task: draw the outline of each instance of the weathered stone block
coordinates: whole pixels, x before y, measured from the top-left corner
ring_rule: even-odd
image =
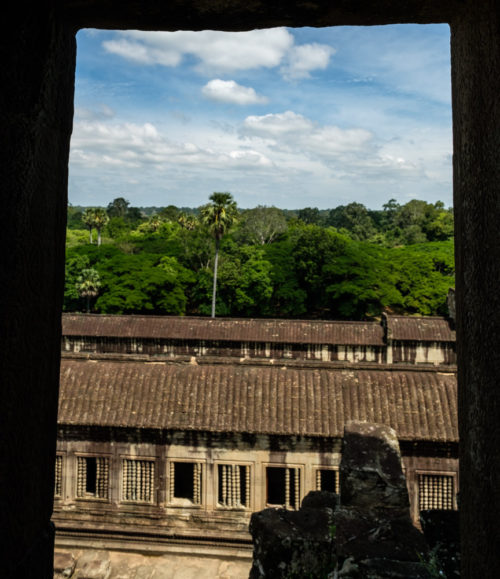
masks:
[[[301,505],[301,509],[312,508],[320,509],[327,508],[334,510],[337,508],[339,501],[339,497],[336,493],[325,491],[310,491],[303,499]]]
[[[350,559],[346,560],[343,565],[337,576],[340,579],[431,579],[430,573],[424,566],[419,563],[378,558],[367,559],[356,562]]]
[[[341,485],[341,506],[335,513],[337,555],[340,567],[339,577],[354,579],[417,579],[429,577],[428,571],[421,561],[425,558],[428,548],[422,533],[415,528],[410,518],[408,493],[402,468],[399,445],[395,431],[386,425],[353,422],[345,426],[342,458],[340,467]]]
[[[401,516],[396,518],[373,515],[366,511],[355,508],[349,507],[339,509],[335,514],[337,554],[340,558],[354,557],[354,559],[381,558],[418,562],[421,555],[427,552],[427,545],[421,532],[414,527],[409,516]]]
[[[409,499],[404,475],[402,470],[400,450],[396,433],[390,426],[363,422],[349,422],[345,428],[343,442],[342,460],[340,466],[341,503],[345,506],[352,506],[374,510],[381,508],[385,511],[389,509],[400,509],[407,512],[409,505]]]
[[[75,559],[71,553],[59,551],[55,551],[54,556],[54,579],[64,579],[72,577],[76,564]]]
[[[329,570],[333,569],[335,560],[331,526],[332,522],[332,508],[303,508],[298,511],[288,511],[284,509],[266,509],[252,515],[250,529],[254,542],[254,555],[250,578],[255,579],[263,577],[283,578],[324,577]]]
[[[111,571],[111,566],[108,552],[104,551],[86,551],[83,555],[78,558],[76,569],[76,576],[80,579],[109,579]]]

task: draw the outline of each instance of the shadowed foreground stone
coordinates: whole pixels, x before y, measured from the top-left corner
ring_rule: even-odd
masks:
[[[423,554],[428,550],[424,537],[413,525],[409,517],[402,516],[397,518],[386,517],[382,514],[374,514],[354,508],[342,507],[335,513],[337,553],[340,559],[352,557],[356,560],[368,558],[378,558],[393,559],[399,561],[419,561],[418,554]]]
[[[410,516],[408,495],[405,478],[402,470],[400,450],[395,431],[386,425],[352,422],[345,425],[342,458],[340,468],[340,505],[337,506],[336,494],[314,492],[305,497],[301,509],[296,512],[279,509],[268,509],[252,515],[250,529],[254,542],[254,556],[250,579],[266,578],[353,579],[429,579],[431,575],[426,561],[428,549],[424,536],[414,527]]]
[[[340,479],[342,504],[374,511],[381,509],[386,513],[407,512],[409,507],[409,499],[404,475],[402,470],[400,450],[396,432],[388,426],[363,422],[349,422],[345,428],[343,441],[342,456],[340,467]]]
[[[335,564],[334,545],[332,537],[332,522],[333,510],[337,502],[335,493],[326,492],[313,492],[306,496],[299,511],[292,511],[270,508],[253,514],[251,518],[250,529],[254,542],[254,555],[250,578],[255,579],[263,577],[274,578],[287,578],[324,577],[333,569]]]
[[[460,548],[459,525],[459,512],[451,510],[428,510],[420,512],[420,519],[424,535],[431,551],[439,563],[447,579],[452,579],[460,576]]]
[[[368,559],[356,562],[347,559],[342,568],[336,576],[343,579],[409,579],[430,579],[431,576],[427,570],[422,564],[413,562],[401,562],[396,560],[376,558],[377,559]],[[330,577],[336,577],[332,574]]]
[[[422,533],[413,526],[409,510],[409,499],[404,475],[402,469],[399,445],[395,431],[389,426],[352,421],[345,426],[340,471],[341,507],[335,512],[336,536],[339,576],[351,579],[418,579],[430,576],[421,561],[426,555],[428,548]]]
[[[301,510],[308,509],[322,509],[324,508],[331,509],[332,513],[336,509],[338,505],[339,499],[338,495],[332,492],[322,491],[310,491],[303,499],[301,505]]]

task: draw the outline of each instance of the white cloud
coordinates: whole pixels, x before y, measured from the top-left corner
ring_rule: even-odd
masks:
[[[229,190],[243,207],[272,202],[287,207],[310,205],[330,207],[350,201],[349,196],[355,192],[357,200],[370,206],[380,206],[389,196],[426,198],[420,193],[429,187],[442,197],[450,180],[449,137],[446,132],[430,131],[418,126],[391,140],[380,139],[378,134],[359,127],[343,127],[320,123],[289,109],[281,113],[246,117],[239,128],[229,131],[215,124],[186,125],[179,121],[176,127],[145,123],[119,122],[115,120],[76,120],[71,146],[70,169],[73,203],[78,203],[79,196],[90,198],[97,191],[106,192],[109,198],[124,196],[136,205],[159,204],[198,205],[204,202],[212,190]]]
[[[220,170],[231,168],[259,167],[264,168],[269,167],[273,164],[262,152],[242,146],[237,137],[213,139],[212,133],[207,138],[199,137],[200,143],[189,141],[177,141],[166,138],[150,122],[142,125],[130,123],[117,123],[109,124],[101,122],[77,121],[75,125],[72,139],[70,160],[73,169],[93,170],[97,172],[101,169],[115,167],[138,174],[155,172],[162,173],[184,166],[190,171],[195,167],[201,171]],[[216,148],[210,144],[211,139],[217,143]]]
[[[181,63],[183,57],[188,55],[198,58],[202,71],[229,71],[253,69],[262,67],[271,68],[278,66],[294,42],[293,36],[284,28],[279,28],[242,32],[224,32],[207,30],[198,32],[187,31],[165,32],[121,31],[117,40],[106,41],[102,44],[106,50],[129,60],[145,64],[157,64],[165,66],[176,66]]]
[[[216,72],[223,73],[262,68],[274,68],[280,66],[283,77],[288,80],[296,80],[309,77],[311,71],[326,68],[335,50],[328,45],[316,43],[295,46],[294,36],[285,28],[276,28],[239,32],[226,32],[207,30],[198,32],[188,31],[165,32],[131,31],[117,32],[118,38],[102,42],[104,49],[127,60],[141,64],[177,67],[189,56],[198,60],[196,67],[198,71],[207,74]]]
[[[202,89],[204,96],[213,101],[240,105],[263,104],[269,100],[265,97],[258,95],[253,88],[240,85],[233,80],[226,81],[219,79],[213,79],[206,84]]]
[[[317,128],[309,134],[304,136],[304,140],[307,144],[310,151],[315,151],[319,156],[332,155],[333,156],[356,152],[365,152],[372,149],[373,135],[371,132],[360,128],[346,129],[342,129],[336,126],[324,126]]]
[[[174,50],[162,50],[161,47],[157,47],[145,44],[139,39],[134,39],[134,31],[121,33],[132,37],[129,38],[125,37],[114,40],[104,41],[103,46],[109,52],[130,61],[148,65],[159,64],[163,66],[174,67],[179,65],[182,59],[182,53]]]
[[[174,33],[81,31],[80,56],[85,57],[85,46],[94,47],[95,53],[79,67],[75,119],[70,172],[72,202],[78,202],[74,190],[83,198],[100,193],[110,198],[125,195],[135,204],[192,204],[203,203],[212,190],[230,190],[244,207],[272,202],[289,208],[310,205],[329,207],[355,199],[372,207],[380,207],[389,197],[451,200],[451,131],[449,65],[449,31],[443,27],[406,25],[395,27],[345,27],[293,30],[284,28],[246,33],[200,32],[178,32]],[[257,105],[267,96],[271,104],[261,116],[239,115],[237,105]],[[117,60],[97,57],[103,38],[111,39],[103,46],[123,61],[123,66],[107,69]],[[328,77],[318,74],[311,92],[296,82],[328,68]],[[229,107],[207,107],[202,97],[233,105]],[[159,70],[146,69],[146,65],[171,67],[167,76]],[[108,102],[118,113],[96,106],[95,102]],[[193,77],[192,71],[205,75],[202,81]],[[139,64],[130,72],[127,62]],[[108,86],[101,79],[108,78],[112,84]]]
[[[76,107],[74,113],[75,119],[80,120],[86,120],[90,121],[101,120],[106,120],[114,117],[115,113],[109,106],[104,104],[101,104],[96,107],[92,109],[88,108],[80,107]]]
[[[259,136],[268,137],[272,138],[295,132],[311,131],[314,126],[312,121],[292,111],[287,111],[283,113],[269,114],[261,116],[248,116],[243,123],[243,134],[251,134]]]
[[[369,131],[360,128],[342,129],[336,126],[320,125],[303,116],[292,111],[282,113],[259,116],[250,116],[245,119],[241,132],[242,135],[256,136],[273,140],[274,144],[285,150],[295,150],[317,158],[340,157],[354,153],[363,153],[372,148],[373,134]]]
[[[167,174],[170,185],[175,178],[180,182],[197,177],[201,180],[219,179],[230,183],[238,183],[237,171],[250,171],[250,181],[267,180],[265,187],[297,179],[299,183],[321,177],[326,183],[332,179],[365,183],[368,178],[374,180],[426,178],[422,162],[417,156],[419,152],[406,143],[394,143],[384,146],[377,142],[373,133],[361,128],[342,128],[332,125],[322,125],[290,110],[282,113],[247,117],[237,133],[227,133],[216,127],[186,129],[184,125],[177,133],[170,131],[168,136],[151,123],[140,124],[94,121],[76,121],[71,146],[71,170],[73,174],[111,174],[115,171],[130,183],[138,176],[142,184],[164,180]]]
[[[98,167],[102,165],[118,165],[131,168],[139,168],[145,162],[151,162],[151,155],[160,150],[164,145],[163,141],[155,127],[149,123],[139,125],[131,123],[111,124],[98,121],[75,121],[71,145],[71,162],[81,165],[85,165],[88,169]]]
[[[288,62],[282,68],[282,73],[285,79],[290,80],[296,80],[309,77],[312,70],[323,70],[327,68],[331,57],[336,52],[331,46],[315,43],[291,47],[288,56]]]
[[[369,130],[357,127],[344,128],[333,125],[323,125],[292,111],[282,113],[247,117],[240,130],[240,138],[267,156],[282,175],[294,176],[298,183],[305,183],[311,179],[318,180],[324,189],[327,183],[336,182],[335,191],[358,190],[359,200],[374,205],[364,198],[369,193],[362,190],[368,186],[369,191],[376,191],[379,196],[384,195],[384,186],[415,192],[419,187],[428,186],[431,181],[445,185],[449,179],[450,163],[446,157],[447,143],[443,142],[438,155],[433,151],[426,151],[431,142],[437,143],[437,135],[408,134],[395,141],[386,143]]]
[[[237,165],[241,167],[269,167],[273,165],[269,158],[257,151],[253,150],[236,150],[230,152],[229,156],[233,161],[233,165]]]

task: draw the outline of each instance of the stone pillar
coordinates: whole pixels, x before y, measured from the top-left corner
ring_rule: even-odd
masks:
[[[454,141],[454,196],[456,227],[456,314],[459,400],[460,461],[460,496],[463,578],[497,578],[500,567],[499,523],[500,519],[500,7],[496,0],[464,2],[463,14],[457,14],[451,26]]]
[[[0,245],[0,370],[2,394],[0,410],[0,491],[2,578],[52,578],[53,532],[50,520],[52,510],[60,347],[60,323],[64,278],[64,253],[69,143],[72,125],[75,56],[75,33],[56,19],[54,12],[55,2],[48,0],[36,3],[20,0],[9,6],[9,15],[4,21],[0,50],[1,59],[0,76],[0,170],[1,178]]]

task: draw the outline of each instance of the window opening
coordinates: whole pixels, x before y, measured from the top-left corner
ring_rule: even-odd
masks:
[[[109,486],[109,459],[104,457],[77,457],[77,498],[92,498],[107,499]]]
[[[97,486],[96,482],[97,470],[97,462],[96,458],[90,458],[86,460],[86,471],[85,490],[87,494],[91,494],[95,495]]]
[[[61,455],[57,455],[55,461],[55,473],[54,496],[57,497],[62,497],[62,466],[63,458]]]
[[[238,508],[249,508],[250,504],[250,467],[246,465],[218,465],[218,506]]]
[[[187,501],[193,504],[201,505],[202,487],[202,463],[196,462],[170,462],[169,482],[170,484],[170,501],[175,503],[178,499],[182,502]]]
[[[123,500],[129,501],[144,502],[152,503],[154,499],[155,481],[155,468],[154,461],[148,460],[124,459],[123,464]]]
[[[454,476],[422,474],[418,476],[419,510],[437,509],[450,510],[454,509]]]
[[[294,509],[298,510],[300,506],[300,475],[299,468],[279,467],[266,467],[267,496],[266,505],[279,505],[289,509]]]
[[[316,474],[316,490],[321,491],[326,491],[333,492],[338,494],[340,489],[339,486],[339,471],[336,469],[317,469]]]
[[[134,31],[100,31],[80,30],[78,34],[79,52],[78,78],[75,102],[76,112],[70,166],[70,200],[76,204],[74,214],[75,243],[87,243],[88,236],[83,221],[75,216],[86,207],[111,204],[113,197],[119,200],[125,184],[128,207],[120,207],[124,212],[144,206],[145,212],[150,217],[162,202],[165,162],[173,163],[170,201],[175,208],[185,203],[185,190],[197,189],[189,203],[195,208],[206,202],[211,190],[241,191],[246,197],[234,196],[240,207],[249,207],[249,199],[266,204],[273,201],[268,195],[280,184],[287,183],[275,201],[283,209],[298,208],[299,204],[311,204],[332,210],[340,207],[350,199],[371,206],[370,212],[404,191],[407,177],[409,186],[414,187],[409,197],[421,196],[418,187],[432,183],[435,179],[419,179],[415,176],[424,174],[424,160],[415,143],[416,135],[432,135],[434,129],[423,130],[421,118],[415,119],[415,107],[404,106],[393,108],[394,93],[406,101],[417,86],[419,90],[426,84],[412,82],[410,91],[404,89],[399,96],[401,81],[395,82],[392,77],[398,70],[398,66],[391,67],[394,42],[403,49],[408,36],[401,24],[397,27],[368,27],[375,36],[365,41],[360,38],[364,50],[383,46],[383,31],[393,29],[397,33],[389,36],[390,48],[386,53],[377,54],[378,64],[385,73],[380,76],[364,69],[365,58],[354,63],[349,57],[342,66],[330,66],[333,61],[358,52],[354,49],[336,51],[337,47],[357,40],[357,28],[296,29],[265,31],[266,38],[257,41],[267,43],[273,34],[278,34],[283,51],[271,69],[257,58],[254,72],[245,80],[245,70],[254,70],[247,60],[254,58],[254,39],[242,53],[248,56],[233,68],[240,71],[242,86],[235,81],[210,80],[204,87],[206,70],[200,77],[200,69],[220,66],[214,52],[206,50],[206,42],[201,40],[206,32],[188,33],[176,49],[173,38],[166,43],[153,37],[154,32],[137,36]],[[135,82],[130,83],[130,91],[120,97],[119,104],[113,101],[116,92],[107,88],[97,109],[94,99],[95,91],[79,91],[82,86],[103,86],[96,78],[104,78],[104,72],[113,72],[112,87],[131,78],[128,66],[134,67]],[[179,82],[154,82],[147,94],[147,114],[135,112],[134,98],[139,104],[144,96],[142,79],[150,75],[149,65],[168,67],[169,74],[179,78]],[[448,95],[439,88],[440,98],[426,92],[412,96],[416,108],[430,96],[433,103],[432,123],[438,119],[435,131],[443,132],[442,95]],[[434,156],[425,136],[423,149],[438,165],[428,172],[439,175],[435,180],[441,190],[446,156],[441,149],[441,141]],[[349,219],[352,235],[370,240],[374,234],[369,222],[353,214]],[[122,250],[118,239],[136,230],[116,224],[107,224],[106,238]],[[335,89],[347,105],[329,111],[323,100],[329,86]],[[303,220],[313,225],[323,225],[328,216],[318,213],[318,208],[304,207]],[[365,197],[367,179],[375,175],[378,200],[373,202],[373,194]],[[108,59],[95,59],[104,49],[122,63],[106,70]],[[145,222],[135,226],[138,235],[155,234],[159,225],[150,226]],[[308,353],[311,358],[329,358],[329,353],[319,344]],[[406,112],[412,128],[396,129],[401,110]],[[92,182],[101,184],[100,189],[106,191],[106,197],[98,201],[92,196]],[[174,106],[167,112],[163,104],[166,92],[172,90],[171,101],[179,103],[179,110]],[[369,95],[368,105],[360,106],[362,99],[354,95],[353,87],[359,87],[364,95]],[[283,83],[279,101],[274,101],[275,83],[281,75]],[[339,196],[332,200],[330,195],[332,179],[338,180]],[[258,77],[262,85],[262,93],[255,93],[253,88],[246,85]],[[140,60],[146,65],[139,68],[133,56],[138,47],[146,57]],[[439,67],[447,58],[446,50],[426,51],[439,56]],[[155,315],[164,315],[162,300],[155,297]],[[284,193],[287,188],[295,193],[303,192],[294,202]],[[264,343],[254,346],[270,356],[272,348]],[[196,85],[200,90],[192,91],[186,100],[183,87]],[[186,51],[187,37],[191,35],[193,46],[199,47],[192,52]],[[308,177],[304,184],[294,180],[306,175],[313,173],[317,182]],[[100,304],[93,311],[106,311],[103,296],[99,295]],[[170,55],[179,54],[178,65],[168,64]],[[291,172],[288,167],[301,166],[305,162],[309,169]],[[412,244],[424,234],[415,230],[411,236]],[[296,354],[286,345],[283,351],[285,358]],[[440,33],[433,33],[432,39],[441,47]],[[198,161],[196,177],[191,170],[193,158]],[[256,178],[255,182],[248,183],[249,166]],[[272,309],[286,307],[272,298]],[[433,235],[445,235],[440,223]],[[289,298],[302,304],[303,299],[302,294]],[[340,213],[331,222],[341,227]],[[263,31],[255,30],[247,32],[257,38]],[[227,308],[236,309],[235,302],[228,299]],[[342,81],[331,83],[340,70]],[[372,111],[374,101],[378,112],[366,115],[367,110]],[[180,81],[192,75],[193,84]],[[207,126],[214,128],[217,132],[207,135]],[[325,88],[310,91],[318,82]],[[422,193],[424,198],[434,198],[434,193]],[[418,34],[432,26],[419,26]],[[231,170],[221,173],[220,168],[229,165]],[[397,183],[393,190],[384,186],[387,178],[387,185]],[[270,291],[275,275],[270,275],[269,287]],[[313,197],[304,201],[304,191]],[[249,315],[239,310],[232,315]],[[425,120],[432,122],[429,110]],[[381,97],[373,99],[373,90]],[[96,62],[103,66],[96,72]],[[219,131],[223,131],[225,138],[219,138]],[[137,124],[138,117],[147,122]],[[266,79],[272,79],[273,85],[268,85]],[[238,178],[246,185],[238,186]],[[443,31],[443,36],[449,36],[449,31]],[[293,134],[293,146],[288,142]],[[351,357],[352,349],[344,355]],[[327,307],[323,314],[330,316]],[[418,33],[415,26],[410,33]],[[236,172],[241,165],[241,176]],[[386,121],[390,111],[391,122]],[[318,185],[324,192],[319,195]],[[273,67],[275,74],[268,74]],[[144,188],[144,179],[149,181]],[[446,79],[441,73],[439,79]]]

